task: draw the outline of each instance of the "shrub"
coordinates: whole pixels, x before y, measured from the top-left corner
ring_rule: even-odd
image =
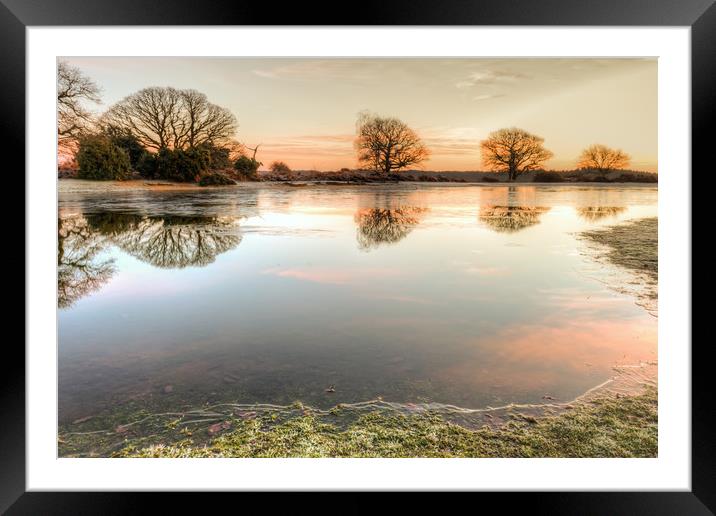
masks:
[[[234,164],[234,168],[240,173],[245,175],[252,176],[256,174],[258,170],[262,163],[252,158],[242,155],[236,160]]]
[[[104,135],[94,135],[85,137],[80,140],[77,158],[79,168],[77,177],[81,179],[104,180],[124,180],[129,178],[131,173],[131,165],[129,156],[126,150],[113,143],[111,139]]]
[[[625,173],[621,173],[615,180],[615,182],[625,182],[648,183],[658,183],[658,178],[656,174],[645,174]]]
[[[226,147],[222,147],[209,143],[204,143],[197,148],[207,152],[208,154],[210,164],[209,165],[211,169],[221,169],[230,168],[232,164],[230,158],[230,149]]]
[[[533,182],[542,182],[546,183],[561,182],[565,181],[563,175],[557,172],[553,171],[541,171],[534,174]]]
[[[109,137],[113,144],[123,149],[127,152],[132,170],[138,170],[138,165],[144,156],[150,154],[133,134],[110,132]]]
[[[163,179],[185,182],[195,181],[201,174],[209,170],[210,164],[210,159],[209,152],[204,148],[191,148],[187,150],[176,149],[174,150],[164,148],[159,151],[156,157],[156,176]]]
[[[291,170],[289,166],[284,162],[280,161],[274,161],[270,166],[271,171],[277,173],[283,173],[290,172]]]
[[[501,181],[497,178],[489,176],[483,176],[482,181],[483,182],[490,183],[494,183],[499,182]]]
[[[145,152],[139,159],[135,168],[140,175],[146,178],[153,178],[158,177],[158,155],[149,152]]]
[[[201,176],[199,183],[200,186],[215,186],[232,185],[236,184],[235,181],[223,174],[216,172],[211,172]]]

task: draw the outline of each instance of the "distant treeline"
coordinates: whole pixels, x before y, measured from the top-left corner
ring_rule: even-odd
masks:
[[[261,172],[257,175],[259,180],[284,182],[306,181],[319,182],[338,182],[363,183],[393,181],[442,182],[491,183],[509,182],[509,178],[507,173],[484,171],[439,171],[407,170],[400,173],[378,174],[370,170],[357,170],[343,169],[339,171],[297,170],[285,173]],[[637,183],[658,183],[658,174],[649,172],[629,170],[614,171],[606,173],[597,170],[583,169],[574,170],[554,171],[537,170],[520,175],[515,181],[519,183],[530,183],[534,182],[553,183],[585,182],[618,183],[630,182]]]
[[[657,175],[626,170],[632,158],[624,151],[597,144],[587,146],[575,161],[578,171],[544,171],[544,165],[554,154],[544,146],[544,138],[515,127],[498,129],[474,145],[480,150],[482,165],[488,172],[420,172],[409,169],[428,160],[431,152],[416,131],[397,118],[381,116],[367,111],[359,113],[354,144],[358,167],[369,171],[344,168],[337,172],[320,173],[292,172],[290,166],[281,160],[270,163],[270,173],[257,173],[263,163],[256,158],[261,143],[251,147],[235,139],[239,121],[231,111],[210,102],[206,95],[193,89],[178,89],[170,87],[147,87],[125,97],[98,115],[87,109],[88,104],[101,102],[99,86],[77,69],[60,60],[58,67],[58,142],[61,153],[71,156],[70,164],[59,175],[98,180],[125,180],[133,177],[197,183],[204,186],[233,184],[238,181],[290,181],[297,177],[313,180],[360,182],[391,181],[567,182],[582,181],[607,182],[657,182]]]

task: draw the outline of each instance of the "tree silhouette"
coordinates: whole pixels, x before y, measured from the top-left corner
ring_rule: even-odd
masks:
[[[148,87],[126,97],[112,106],[102,117],[101,124],[125,131],[133,135],[147,148],[157,150],[168,148],[175,149],[189,149],[205,144],[217,145],[230,142],[237,128],[237,121],[233,114],[228,110],[209,102],[205,94],[190,89],[180,90],[169,87]]]
[[[87,217],[90,224],[95,230],[104,235],[115,245],[125,252],[140,260],[160,268],[183,268],[189,266],[205,266],[215,261],[216,256],[238,246],[242,239],[234,219],[230,218],[197,216],[147,216],[132,214],[108,212]]]
[[[582,151],[577,166],[580,168],[584,168],[596,170],[601,173],[605,173],[614,170],[624,169],[630,163],[630,156],[620,149],[613,149],[601,144],[596,144],[588,147]]]
[[[355,145],[358,155],[358,161],[376,171],[386,174],[424,161],[429,155],[429,151],[415,132],[404,123],[396,118],[385,118],[367,113],[361,113],[358,118]]]
[[[62,146],[71,145],[81,135],[87,131],[93,122],[92,113],[84,106],[88,102],[97,104],[101,102],[100,96],[101,88],[89,78],[83,74],[79,68],[70,65],[59,59],[57,73],[58,142]]]
[[[99,255],[106,247],[107,241],[100,235],[91,229],[83,217],[76,216],[58,219],[58,306],[62,308],[70,307],[79,299],[97,290],[109,280],[115,271],[114,260],[110,258],[100,260]]]
[[[513,233],[534,225],[538,224],[542,215],[551,209],[546,207],[510,206],[481,206],[479,216],[480,221],[485,224],[493,230],[498,232]]]
[[[487,139],[480,142],[483,165],[493,171],[507,172],[509,181],[513,181],[521,174],[527,171],[540,168],[545,161],[552,157],[553,153],[543,147],[544,139],[518,128],[506,128],[490,133]]]
[[[626,210],[626,208],[624,207],[589,206],[591,207],[578,207],[576,210],[579,216],[588,221],[597,221],[609,217],[614,217]]]
[[[269,167],[272,172],[277,173],[286,173],[291,172],[290,168],[285,162],[281,161],[275,161],[271,163],[270,167]]]
[[[428,208],[410,207],[406,206],[393,209],[374,208],[358,210],[354,217],[357,227],[357,238],[359,249],[368,251],[381,245],[395,243],[406,237],[422,219]]]

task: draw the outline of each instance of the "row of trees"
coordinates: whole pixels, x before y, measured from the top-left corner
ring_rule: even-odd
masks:
[[[145,176],[181,181],[194,181],[211,169],[224,169],[232,167],[241,175],[254,176],[262,163],[256,159],[257,145],[250,158],[244,146],[234,139],[238,126],[236,118],[229,110],[210,102],[205,94],[192,89],[177,89],[170,87],[149,87],[129,95],[112,106],[99,117],[94,117],[86,105],[100,102],[101,89],[78,69],[60,60],[58,67],[58,138],[61,148],[69,149],[77,158],[80,177],[92,179],[126,179],[134,170]],[[358,160],[362,166],[386,175],[423,162],[429,157],[430,151],[415,131],[399,119],[363,112],[358,117],[355,144]],[[510,182],[529,170],[540,169],[554,154],[544,147],[544,139],[519,128],[506,128],[494,132],[480,143],[483,165],[490,170],[507,173]],[[625,168],[629,162],[629,156],[622,151],[601,145],[592,145],[583,151],[577,166],[602,172]],[[276,161],[270,167],[273,172],[289,172],[290,168],[284,162]]]
[[[360,163],[374,170],[387,174],[420,163],[429,157],[429,151],[414,130],[396,118],[386,118],[366,113],[360,113],[357,125],[357,136],[355,145]],[[510,181],[514,181],[519,175],[528,171],[543,168],[544,162],[552,157],[553,153],[544,147],[544,139],[519,128],[505,128],[491,133],[488,138],[480,142],[483,164],[489,170],[507,173]],[[601,173],[624,168],[629,165],[630,157],[620,149],[613,149],[604,145],[596,144],[585,149],[579,158],[578,167],[595,170]]]

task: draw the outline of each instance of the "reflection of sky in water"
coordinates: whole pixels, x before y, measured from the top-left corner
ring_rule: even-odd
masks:
[[[228,218],[237,245],[219,249],[207,265],[161,268],[140,259],[146,254],[122,252],[116,242],[128,240],[127,234],[106,236],[104,255],[114,257],[115,272],[109,281],[59,313],[60,359],[60,410],[72,418],[133,397],[161,396],[164,385],[173,384],[172,400],[193,404],[219,400],[289,402],[298,399],[321,407],[380,396],[389,401],[435,401],[473,407],[503,403],[539,401],[544,394],[567,400],[610,377],[612,365],[656,359],[656,320],[627,297],[584,274],[583,244],[573,234],[584,229],[657,214],[656,188],[629,186],[569,187],[392,186],[292,188],[251,186],[197,194],[119,193],[103,198],[92,193],[60,192],[60,217],[88,217],[114,211],[159,217],[165,214],[203,216],[198,244],[213,236],[212,219],[220,216],[223,232]],[[180,239],[193,227],[180,224]],[[327,386],[335,385],[336,393],[325,394]],[[176,224],[162,238],[176,234]]]

